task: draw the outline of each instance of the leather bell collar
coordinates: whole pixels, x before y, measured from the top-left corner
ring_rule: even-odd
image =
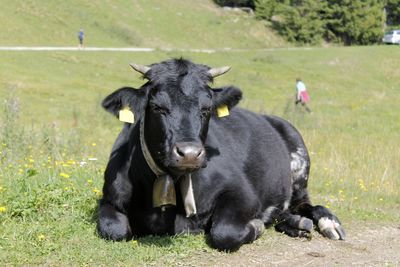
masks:
[[[151,155],[146,143],[144,135],[144,128],[145,116],[144,114],[140,121],[140,127],[139,131],[141,149],[142,149],[144,157],[147,163],[152,171],[157,177],[153,185],[153,207],[160,207],[164,211],[166,207],[171,206],[176,206],[176,198],[175,187],[174,182],[171,176],[164,172],[155,162]],[[187,218],[197,213],[193,190],[191,174],[189,173],[179,179],[179,184],[183,202]]]

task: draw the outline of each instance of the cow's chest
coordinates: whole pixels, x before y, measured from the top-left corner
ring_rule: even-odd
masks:
[[[145,234],[153,234],[160,235],[169,234],[173,234],[174,230],[175,212],[174,208],[169,208],[163,211],[157,208],[153,208],[145,211],[136,211],[132,219],[133,228],[135,233],[140,235]]]

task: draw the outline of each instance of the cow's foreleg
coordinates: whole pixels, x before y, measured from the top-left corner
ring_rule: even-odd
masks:
[[[118,241],[123,240],[128,240],[132,237],[132,233],[127,216],[121,212],[117,211],[116,208],[103,200],[101,200],[99,208],[99,218],[97,228],[99,235],[103,238],[110,240]]]
[[[240,194],[239,190],[231,194],[225,193],[219,200],[219,204],[215,209],[212,218],[212,223],[209,236],[211,245],[220,250],[225,251],[234,251],[240,248],[240,246],[246,243],[251,243],[261,235],[264,229],[264,224],[261,220],[256,218],[258,211],[257,201],[251,198],[250,194]]]
[[[257,239],[262,233],[264,229],[264,225],[262,221],[258,219],[254,219],[249,222],[245,224],[237,223],[230,221],[223,222],[213,223],[210,233],[210,241],[211,245],[218,249],[222,251],[234,251],[240,248],[240,246],[246,243],[250,243]]]
[[[108,167],[105,173],[105,183],[103,189],[103,197],[99,204],[99,216],[97,225],[97,229],[100,236],[106,239],[117,241],[122,240],[128,240],[132,238],[132,232],[130,226],[130,224],[125,207],[127,207],[132,195],[132,186],[127,174],[127,167],[119,169]]]

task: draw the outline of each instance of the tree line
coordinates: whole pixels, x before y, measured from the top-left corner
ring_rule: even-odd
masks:
[[[323,41],[348,45],[363,45],[377,43],[381,41],[384,30],[392,28],[400,24],[400,0],[214,0],[217,4],[240,7],[250,7],[255,9],[256,18],[263,20],[280,34],[285,37],[288,41],[303,44],[318,44]]]

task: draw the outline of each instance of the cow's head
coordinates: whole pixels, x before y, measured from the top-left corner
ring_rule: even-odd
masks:
[[[204,65],[195,64],[189,61],[181,59],[175,59],[148,66],[130,65],[137,71],[141,73],[149,81],[139,89],[125,88],[118,90],[103,100],[103,107],[117,116],[120,109],[128,106],[134,111],[137,121],[145,119],[144,128],[145,140],[151,154],[158,166],[175,177],[188,173],[205,166],[207,157],[204,145],[207,136],[209,123],[211,116],[215,116],[216,109],[222,105],[227,105],[230,109],[240,101],[242,94],[240,90],[234,87],[214,88],[209,87],[214,77],[221,75],[229,70],[229,67],[214,69]]]

